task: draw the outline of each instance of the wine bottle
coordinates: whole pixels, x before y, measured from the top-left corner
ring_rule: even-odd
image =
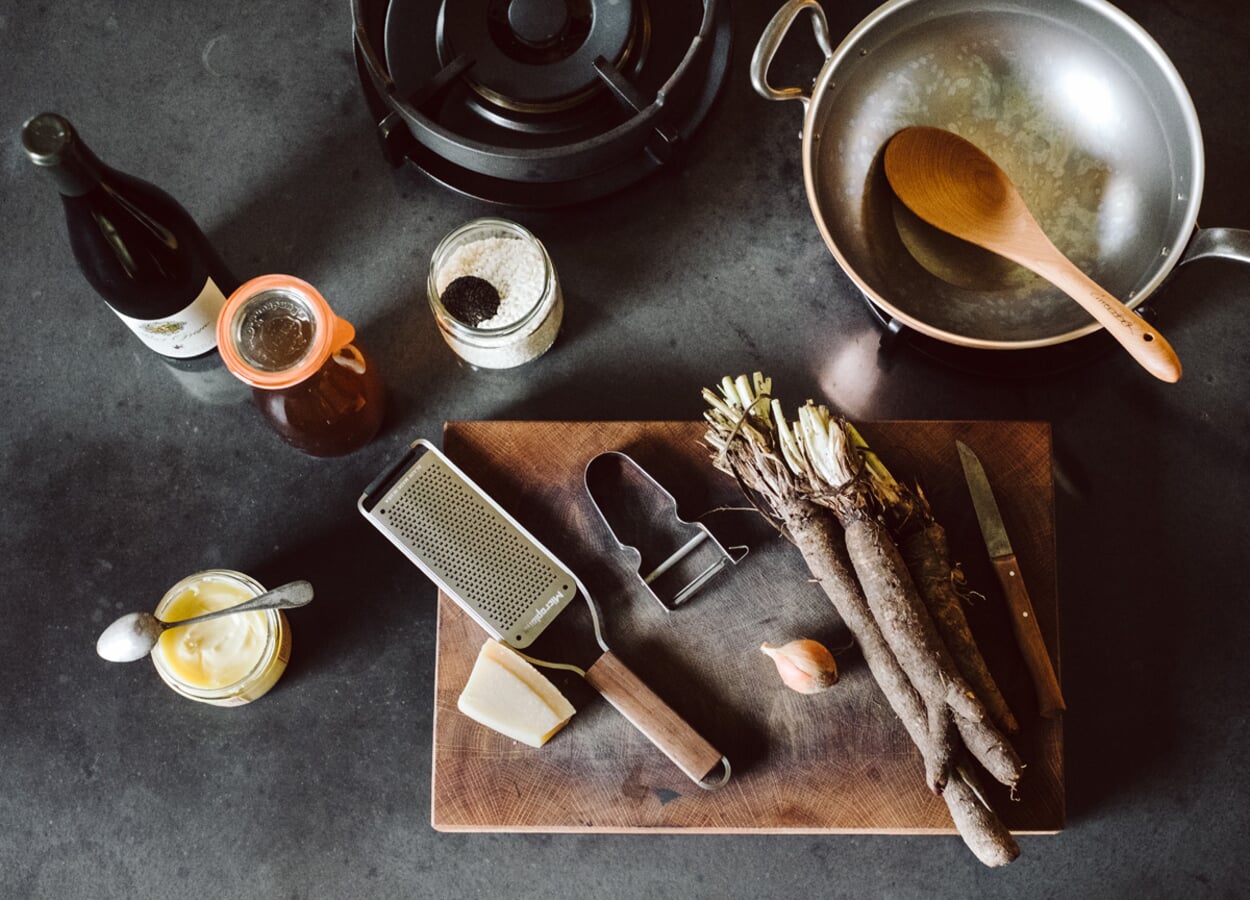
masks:
[[[62,198],[73,254],[87,280],[125,324],[149,348],[170,360],[189,360],[216,353],[216,321],[226,297],[239,285],[187,211],[165,192],[151,184],[103,164],[82,141],[69,121],[59,115],[45,112],[28,120],[23,127],[23,146],[31,161],[49,175]]]

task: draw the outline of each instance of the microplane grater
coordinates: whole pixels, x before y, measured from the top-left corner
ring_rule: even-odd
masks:
[[[371,483],[358,500],[358,510],[487,632],[521,650],[533,642],[577,594],[587,604],[600,654],[588,668],[528,658],[534,664],[574,670],[699,786],[711,790],[726,784],[731,774],[729,761],[619,659],[604,643],[597,606],[581,582],[535,538],[428,441],[418,440],[411,445],[406,454]]]
[[[429,442],[421,439],[414,443],[407,454],[365,490],[358,503],[361,513],[488,632],[518,649],[528,647],[570,602],[580,587],[575,575],[478,486]]]

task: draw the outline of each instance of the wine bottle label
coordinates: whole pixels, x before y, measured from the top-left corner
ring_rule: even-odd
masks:
[[[132,318],[114,310],[122,321],[152,350],[167,357],[187,358],[201,355],[215,348],[217,319],[225,303],[224,295],[212,279],[208,278],[200,294],[184,309],[170,317],[158,319],[142,319]]]

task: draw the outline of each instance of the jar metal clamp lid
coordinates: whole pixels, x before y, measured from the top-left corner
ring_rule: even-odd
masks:
[[[239,378],[254,387],[275,390],[298,384],[316,373],[332,355],[354,340],[355,330],[350,323],[335,315],[321,293],[307,282],[292,276],[274,274],[252,279],[240,286],[227,301],[217,322],[219,352],[226,367]]]

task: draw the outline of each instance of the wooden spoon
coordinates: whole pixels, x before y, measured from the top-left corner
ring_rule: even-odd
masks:
[[[937,228],[996,253],[1042,276],[1079,303],[1152,375],[1167,382],[1176,382],[1182,376],[1179,358],[1163,336],[1077,268],[1046,236],[1004,171],[973,144],[951,132],[937,128],[919,126],[905,128],[889,139],[883,160],[887,178],[900,200],[922,219]]]

